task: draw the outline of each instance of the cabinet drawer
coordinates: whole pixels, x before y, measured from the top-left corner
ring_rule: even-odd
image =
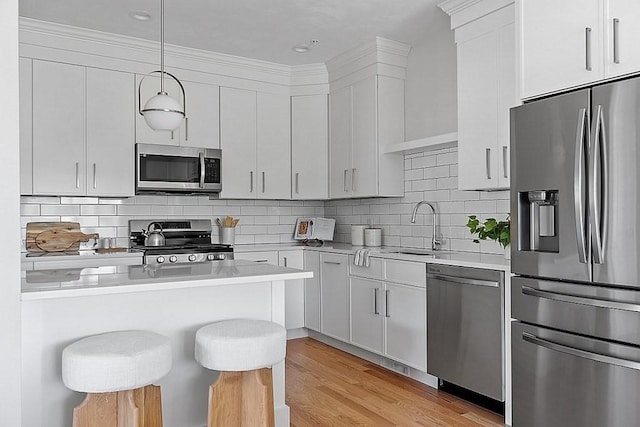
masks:
[[[262,262],[274,265],[278,265],[278,252],[264,251],[262,252],[239,252],[234,253],[234,259],[239,260],[247,260],[257,262]]]
[[[426,263],[394,260],[385,260],[385,280],[387,281],[425,288],[426,286]]]
[[[370,258],[370,263],[369,267],[357,266],[353,264],[354,256],[350,255],[349,258],[349,272],[351,276],[355,276],[367,278],[379,279],[383,278],[382,268],[383,262],[381,259],[374,258]]]

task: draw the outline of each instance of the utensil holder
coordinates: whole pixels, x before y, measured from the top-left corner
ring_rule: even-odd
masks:
[[[234,245],[235,237],[235,227],[221,227],[220,230],[220,243],[226,245]]]
[[[377,228],[368,228],[364,230],[364,240],[365,246],[373,247],[377,247],[381,246],[381,229]]]
[[[352,225],[351,228],[351,244],[355,246],[363,246],[364,244],[364,231],[366,228],[366,226],[360,225]]]

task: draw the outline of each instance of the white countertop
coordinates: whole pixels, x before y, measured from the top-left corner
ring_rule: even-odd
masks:
[[[125,265],[84,268],[72,268],[26,271],[22,271],[22,300],[31,300],[145,291],[188,288],[197,287],[266,282],[309,278],[313,276],[312,272],[241,260],[226,260],[203,263],[164,265],[156,268],[144,265]]]

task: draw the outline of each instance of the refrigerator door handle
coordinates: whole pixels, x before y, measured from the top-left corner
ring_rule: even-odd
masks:
[[[522,335],[522,339],[535,345],[547,348],[553,351],[556,351],[594,361],[600,362],[611,365],[615,365],[636,370],[640,370],[640,363],[634,361],[583,350],[546,340],[529,333],[523,331]]]
[[[579,262],[582,263],[587,263],[587,253],[585,231],[586,231],[585,216],[585,204],[583,196],[583,189],[585,184],[584,179],[585,152],[584,148],[585,138],[585,128],[588,127],[586,109],[582,107],[579,112],[578,125],[576,133],[574,169],[574,209]]]
[[[595,307],[617,310],[622,310],[640,313],[640,305],[630,303],[614,301],[606,299],[602,299],[593,297],[586,297],[562,293],[553,292],[534,288],[527,286],[522,286],[522,294],[529,296],[546,299],[554,301],[572,303]]]
[[[593,255],[595,265],[604,263],[606,232],[606,227],[608,204],[608,188],[607,146],[604,129],[604,119],[601,105],[596,105],[591,135],[594,137],[594,142],[591,146],[589,176],[590,198],[589,202],[590,206],[590,220],[594,250]],[[599,172],[600,180],[598,180],[598,172]]]

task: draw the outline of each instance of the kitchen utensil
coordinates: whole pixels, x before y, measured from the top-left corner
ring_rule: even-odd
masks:
[[[154,223],[149,224],[147,231],[143,230],[142,233],[145,237],[144,246],[164,246],[166,242],[165,235],[164,237],[162,226],[158,223],[152,222]]]
[[[80,224],[75,222],[31,222],[27,224],[25,245],[28,252],[78,252],[81,242],[86,242],[92,239],[98,239],[100,235],[96,233],[90,234],[86,234],[80,231]]]
[[[216,224],[220,227],[222,227],[222,222],[221,224],[220,218],[216,218]]]

